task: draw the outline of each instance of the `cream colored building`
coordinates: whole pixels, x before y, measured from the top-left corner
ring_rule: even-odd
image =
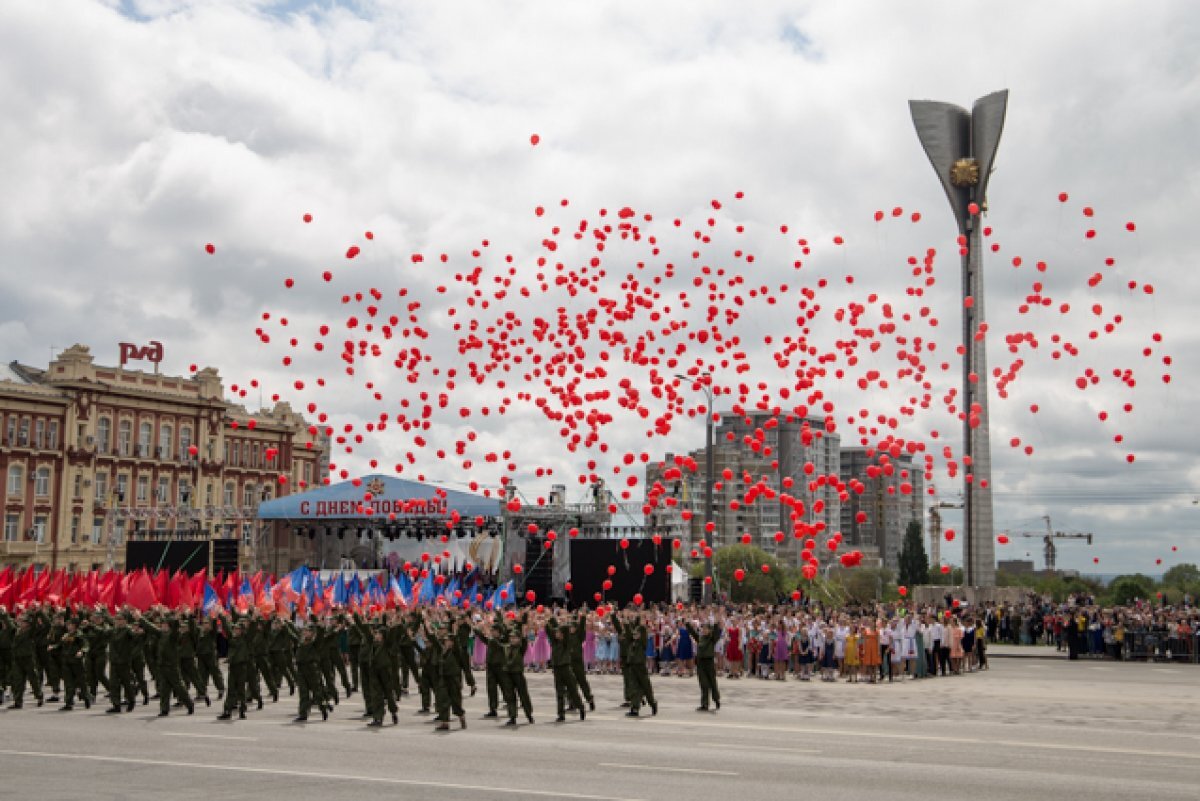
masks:
[[[4,526],[0,544],[0,563],[81,569],[123,567],[127,539],[238,541],[238,567],[282,572],[309,559],[310,542],[254,520],[259,502],[322,483],[328,461],[328,438],[283,402],[254,414],[225,400],[222,379],[212,367],[185,378],[95,364],[88,348],[77,344],[63,352],[43,370],[14,363],[0,367],[0,497]]]

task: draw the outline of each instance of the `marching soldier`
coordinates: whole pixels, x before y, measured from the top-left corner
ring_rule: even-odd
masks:
[[[66,629],[54,647],[59,661],[64,693],[64,704],[60,711],[71,711],[74,707],[74,701],[77,693],[82,700],[86,709],[91,708],[91,700],[85,680],[84,664],[87,654],[87,641],[79,634],[77,622],[73,619],[66,622]]]
[[[297,636],[290,622],[277,617],[271,623],[268,647],[269,660],[272,673],[276,681],[276,693],[281,690],[284,680],[289,684],[289,695],[295,695],[295,675],[292,652]]]
[[[217,632],[214,622],[210,617],[200,620],[196,638],[197,692],[200,700],[204,700],[208,706],[212,704],[208,694],[208,682],[211,680],[217,692],[218,701],[225,695],[225,685],[220,669],[217,645]]]
[[[194,713],[194,705],[183,683],[179,668],[179,651],[181,635],[178,618],[167,616],[161,622],[159,628],[160,634],[157,641],[157,656],[160,684],[158,688],[160,709],[159,717],[169,716],[171,694],[185,706],[189,715]]]
[[[13,640],[11,683],[15,701],[8,709],[23,709],[24,687],[28,682],[39,707],[43,706],[44,700],[36,660],[36,643],[30,615],[27,611],[18,618],[16,630]]]
[[[571,708],[578,709],[581,722],[585,719],[586,714],[571,666],[570,646],[567,637],[567,632],[553,617],[547,620],[546,627],[551,639],[551,659],[556,697],[557,715],[557,722],[565,722],[566,701],[570,702]]]
[[[710,694],[716,709],[720,710],[720,697],[715,666],[715,647],[719,636],[713,623],[709,622],[704,625],[701,631],[697,631],[693,623],[687,622],[686,629],[696,643],[696,663],[701,695],[701,701],[697,711],[708,711]]]
[[[657,715],[658,706],[653,694],[646,662],[647,631],[639,616],[635,614],[628,623],[621,624],[619,616],[613,615],[613,621],[618,633],[627,635],[628,650],[624,654],[625,663],[629,672],[629,679],[631,687],[630,710],[626,717],[638,717],[640,705],[644,702],[649,704],[653,715]]]
[[[327,720],[330,709],[326,704],[324,683],[320,670],[320,646],[317,639],[318,632],[316,625],[308,625],[301,631],[299,644],[296,650],[296,678],[300,693],[298,715],[295,722],[307,722],[310,709],[315,701],[323,720]]]
[[[111,714],[119,714],[122,710],[123,697],[128,712],[133,710],[137,690],[132,671],[132,658],[134,634],[130,627],[128,618],[119,614],[114,621],[114,625],[108,639],[109,677],[112,707],[105,712]]]
[[[245,719],[246,713],[245,691],[249,681],[250,662],[251,656],[244,624],[241,620],[231,626],[229,617],[223,615],[221,619],[224,629],[228,634],[228,670],[227,687],[223,711],[218,720],[231,720],[233,712],[237,711],[240,719]]]
[[[580,693],[589,705],[589,711],[595,711],[595,703],[587,676],[586,666],[584,660],[583,646],[586,635],[586,622],[587,610],[583,609],[578,612],[577,616],[569,621],[566,638],[570,659],[570,668]]]

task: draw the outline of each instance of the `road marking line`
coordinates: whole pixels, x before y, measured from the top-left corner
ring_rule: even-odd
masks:
[[[176,768],[187,768],[228,772],[356,782],[473,791],[553,798],[581,799],[581,801],[644,801],[641,799],[629,799],[609,796],[519,788],[510,788],[384,777],[374,777],[357,775],[236,766],[93,755],[24,751],[0,749],[0,755],[37,758],[48,758]]]
[[[911,734],[820,729],[782,726],[767,726],[752,724],[733,724],[674,721],[652,718],[645,723],[672,726],[684,726],[729,729],[754,730],[775,733],[793,733],[840,737],[855,737],[958,744],[975,744],[1036,749],[1051,749],[1073,751],[1200,760],[1200,754],[1185,753],[1086,745],[1077,745],[1028,741]]]
[[[657,766],[619,763],[598,763],[602,767],[610,767],[630,769],[638,769],[667,772],[730,776],[740,776],[735,772],[699,769]]]
[[[740,745],[721,743],[694,743],[699,747],[707,747],[719,749],[726,749],[752,751],[765,751],[802,754],[819,754],[823,752],[818,749],[784,748],[785,747]]]
[[[194,733],[172,732],[160,732],[161,736],[183,737],[224,740],[243,741],[257,741],[258,738],[252,737],[225,735]]]

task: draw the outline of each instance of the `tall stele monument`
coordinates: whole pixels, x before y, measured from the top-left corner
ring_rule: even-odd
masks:
[[[922,145],[946,193],[965,245],[962,260],[963,316],[963,394],[961,406],[964,416],[963,470],[964,474],[964,547],[965,583],[969,586],[995,586],[995,563],[987,387],[986,338],[980,334],[980,325],[985,321],[981,215],[987,209],[987,188],[1004,122],[1009,92],[1002,90],[976,100],[970,112],[955,105],[933,101],[910,101],[911,114]]]

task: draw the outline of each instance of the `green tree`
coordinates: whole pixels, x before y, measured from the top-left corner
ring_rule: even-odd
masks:
[[[1184,590],[1191,586],[1200,584],[1200,569],[1194,563],[1182,563],[1172,567],[1165,572],[1162,579],[1163,586]]]
[[[901,552],[899,556],[899,583],[904,585],[915,586],[929,583],[929,564],[923,541],[921,522],[911,521],[907,527]]]
[[[894,574],[890,569],[884,568],[855,567],[857,568],[839,568],[831,572],[831,578],[842,586],[848,599],[860,603],[872,602],[877,600],[891,601],[899,598]]]
[[[795,580],[790,571],[781,567],[775,558],[762,549],[754,546],[738,544],[717,549],[714,553],[714,572],[721,592],[727,592],[731,601],[735,603],[751,602],[774,603],[782,596],[787,595],[795,586]],[[743,581],[737,581],[735,576],[738,569],[745,571]],[[763,573],[762,565],[767,565],[768,571]]]
[[[1117,605],[1127,605],[1135,599],[1154,599],[1156,591],[1155,582],[1150,578],[1142,574],[1118,576],[1108,587],[1108,599],[1110,603]]]

